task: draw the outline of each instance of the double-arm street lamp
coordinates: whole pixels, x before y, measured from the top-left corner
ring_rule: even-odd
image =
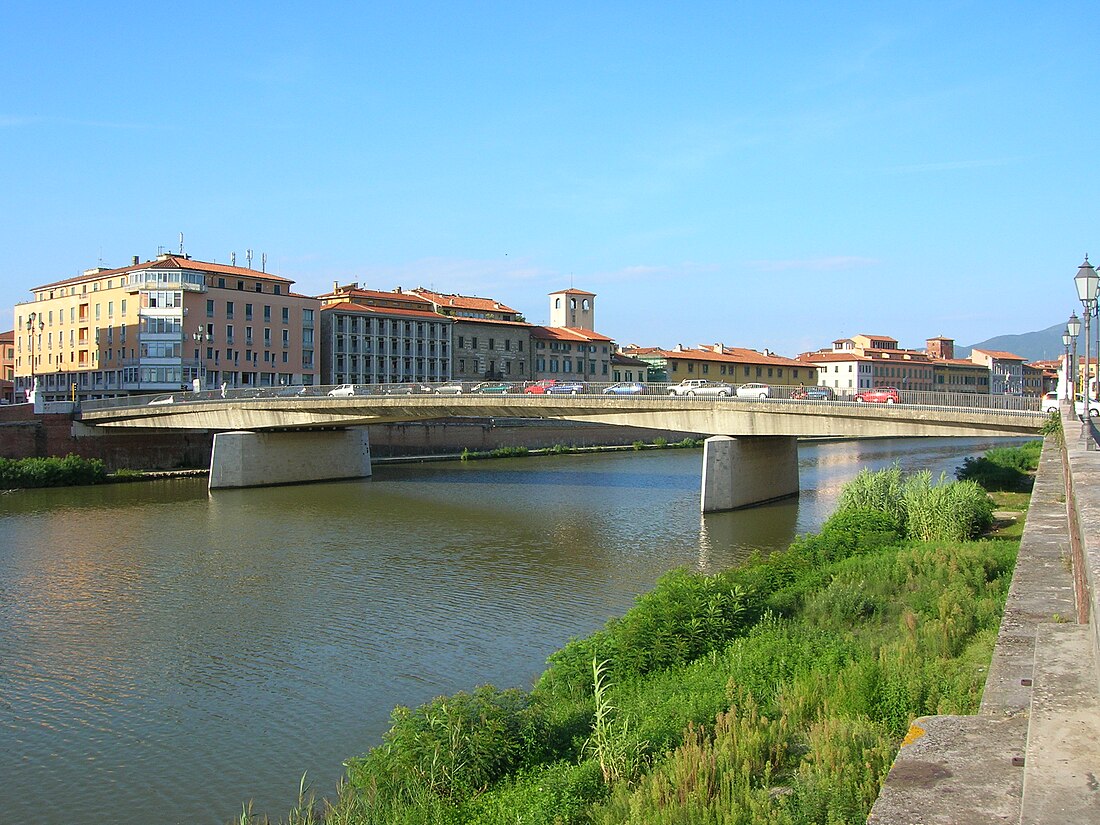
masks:
[[[1092,398],[1090,376],[1091,367],[1090,360],[1090,320],[1097,302],[1098,285],[1100,287],[1100,276],[1089,262],[1087,254],[1074,279],[1079,299],[1082,303],[1084,308],[1085,361],[1083,395],[1085,416],[1088,416],[1089,402]],[[1100,368],[1098,368],[1098,377],[1100,377]]]
[[[199,387],[200,391],[206,389],[206,370],[205,366],[206,362],[204,349],[204,345],[211,337],[207,335],[204,326],[199,326],[193,336],[196,343],[196,351],[198,355],[198,367]]]
[[[1077,343],[1081,328],[1081,322],[1074,311],[1067,322],[1066,333],[1070,336],[1071,342],[1071,358],[1072,370],[1070,380],[1071,387],[1070,394],[1070,399],[1075,400],[1076,396],[1076,392],[1079,385],[1079,364],[1077,352]]]
[[[1061,400],[1069,399],[1073,403],[1073,398],[1070,368],[1070,351],[1071,337],[1067,324],[1067,329],[1062,333],[1062,338],[1064,349],[1063,372],[1061,382]]]
[[[44,322],[39,314],[32,311],[29,314],[26,323],[26,329],[28,333],[29,343],[30,369],[30,390],[28,390],[28,401],[30,391],[34,390],[35,380],[35,364],[34,357],[35,335],[44,329]]]

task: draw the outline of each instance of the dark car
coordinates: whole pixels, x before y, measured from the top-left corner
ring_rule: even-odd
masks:
[[[508,394],[511,390],[511,385],[500,382],[484,382],[478,384],[469,390],[470,394]]]
[[[383,393],[387,395],[410,395],[432,393],[432,388],[418,384],[401,384],[399,385],[392,385],[384,388]]]
[[[574,395],[586,393],[587,391],[586,385],[582,382],[567,382],[563,383],[557,383],[545,388],[545,394],[563,394]]]
[[[819,400],[835,400],[835,394],[831,387],[823,386],[813,386],[807,387],[803,386],[794,389],[791,393],[791,398],[796,399]]]

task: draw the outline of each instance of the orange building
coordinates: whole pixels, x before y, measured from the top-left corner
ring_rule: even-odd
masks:
[[[318,300],[294,293],[289,279],[247,268],[193,260],[187,255],[163,254],[143,263],[135,256],[130,266],[114,269],[99,267],[85,271],[82,275],[32,288],[34,300],[15,305],[15,379],[18,390],[29,390],[35,383],[43,400],[83,399],[182,389],[315,383],[316,373],[314,331]]]

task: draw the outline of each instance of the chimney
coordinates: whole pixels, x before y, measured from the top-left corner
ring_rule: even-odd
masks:
[[[138,255],[134,255],[132,256],[131,265],[135,266],[139,264],[139,257]]]
[[[338,292],[339,290],[339,286],[338,281],[334,281],[333,284],[333,292],[334,294]]]
[[[400,286],[396,286],[394,291],[398,294],[402,294],[402,289]]]

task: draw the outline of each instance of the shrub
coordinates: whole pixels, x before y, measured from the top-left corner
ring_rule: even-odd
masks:
[[[543,722],[529,695],[516,689],[502,690],[487,685],[477,688],[473,693],[461,692],[449,697],[440,697],[414,710],[399,705],[391,715],[392,728],[383,736],[383,744],[365,756],[348,762],[348,781],[354,787],[386,800],[400,800],[413,797],[422,788],[437,796],[462,800],[483,789],[506,773],[541,757],[546,737]]]
[[[72,453],[63,458],[52,457],[48,458],[0,459],[0,487],[5,489],[50,487],[61,486],[99,484],[106,480],[107,474],[104,462],[98,459],[85,459]]]
[[[1033,481],[1032,473],[1037,469],[1042,447],[1042,441],[1033,441],[1017,447],[1004,447],[991,449],[980,458],[966,457],[962,466],[956,469],[956,477],[960,480],[968,480],[976,482],[986,489],[993,491],[1025,491],[1031,488]]]

